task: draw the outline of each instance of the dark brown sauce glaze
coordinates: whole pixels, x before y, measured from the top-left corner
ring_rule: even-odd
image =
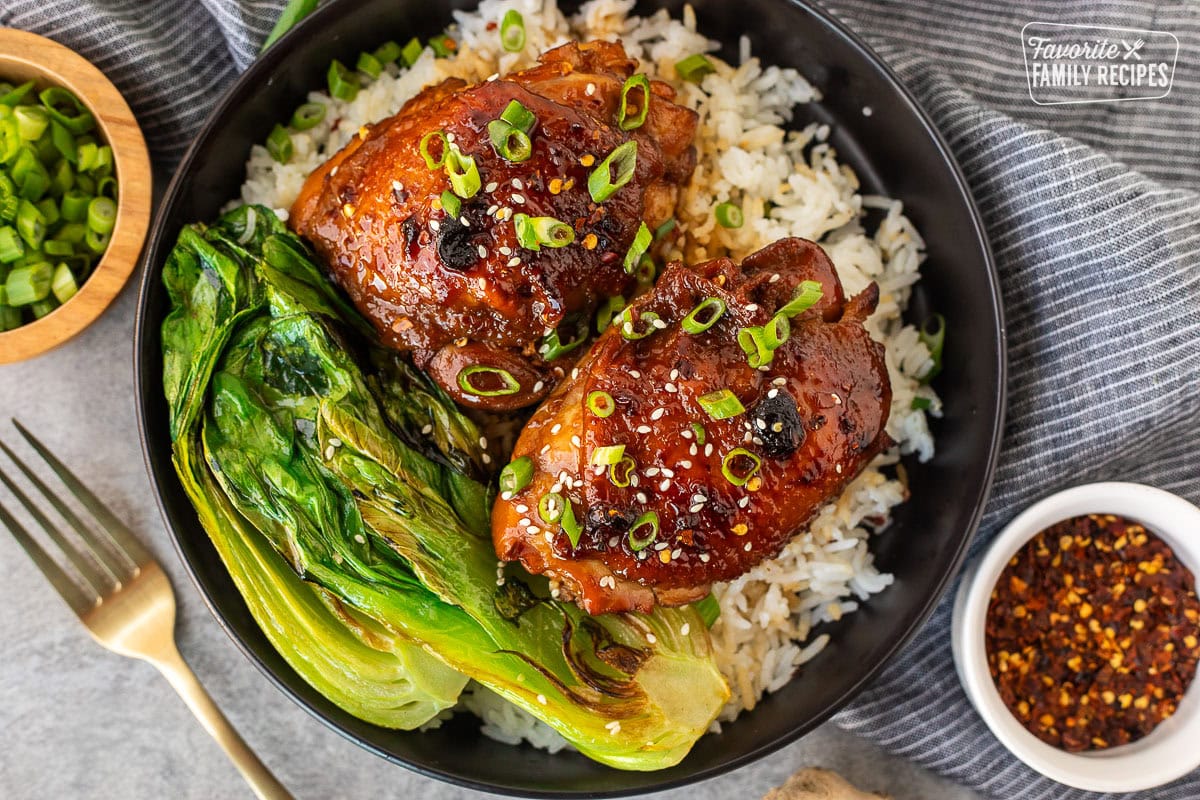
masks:
[[[638,332],[652,312],[661,320],[647,337],[630,342],[615,325],[597,340],[572,374],[534,415],[519,438],[513,457],[531,457],[535,476],[524,490],[498,500],[493,513],[493,534],[499,556],[558,580],[560,593],[574,598],[592,614],[690,602],[706,595],[712,582],[731,579],[773,555],[891,441],[884,431],[892,397],[881,345],[872,340],[862,324],[878,302],[875,284],[847,302],[832,265],[817,244],[789,238],[768,246],[737,265],[723,258],[691,268],[670,264],[653,291],[631,305]],[[823,291],[818,303],[792,320],[791,335],[766,370],[751,368],[736,339],[741,328],[766,324],[805,279],[819,282]],[[560,526],[539,520],[538,501],[549,491],[568,497],[583,529],[575,546]],[[679,323],[697,304],[711,296],[725,301],[726,312],[710,329],[698,334],[686,333]],[[597,448],[618,445],[635,463],[628,486],[615,485],[611,470],[592,465]],[[698,398],[723,389],[734,393],[746,411],[726,419],[711,419]],[[655,541],[643,549],[631,544],[630,529],[647,513],[657,515],[659,531]],[[616,410],[605,418],[588,410],[588,398],[596,391],[611,395]],[[758,469],[740,486],[722,472],[726,459],[738,479],[758,460]]]
[[[411,352],[414,360],[460,403],[500,411],[528,406],[544,397],[574,360],[573,354],[548,364],[537,351],[542,338],[572,315],[590,316],[603,298],[632,292],[636,279],[624,270],[622,260],[643,220],[652,227],[670,218],[679,187],[692,175],[696,114],[673,103],[673,90],[655,82],[646,123],[627,133],[615,125],[622,84],[638,67],[618,43],[568,44],[544,54],[537,67],[470,87],[455,78],[424,90],[392,117],[361,130],[354,140],[309,177],[291,212],[291,226],[312,242],[332,273],[389,346]],[[464,154],[475,158],[482,189],[462,202],[458,218],[448,216],[439,198],[451,185],[443,169],[429,169],[418,147],[424,135],[439,130]],[[515,99],[536,116],[530,159],[513,164],[497,154],[486,127]],[[587,187],[589,175],[616,147],[632,139],[639,145],[633,179],[602,204],[593,202]],[[573,227],[576,241],[563,248],[523,249],[517,241],[513,219],[516,213],[553,217]],[[518,392],[482,397],[460,388],[459,371],[470,364],[507,369],[521,385]]]

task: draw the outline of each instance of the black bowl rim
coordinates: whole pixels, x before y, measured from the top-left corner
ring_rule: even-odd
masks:
[[[327,717],[297,693],[261,659],[255,649],[236,632],[218,610],[201,576],[183,551],[180,535],[171,522],[151,456],[151,444],[144,411],[146,399],[143,371],[143,347],[148,299],[158,272],[152,268],[163,245],[163,228],[168,213],[195,159],[200,143],[217,128],[242,84],[274,69],[290,55],[290,44],[317,32],[326,18],[343,12],[345,3],[333,2],[322,5],[258,57],[220,96],[177,167],[155,213],[152,228],[141,258],[143,271],[138,293],[133,344],[134,380],[138,430],[145,466],[154,488],[155,500],[177,555],[212,616],[246,658],[280,691],[314,718],[344,738],[383,759],[428,777],[466,788],[517,797],[623,797],[680,787],[729,773],[765,757],[802,737],[829,719],[874,680],[901,649],[908,644],[928,620],[961,567],[982,518],[993,485],[1007,410],[1007,335],[998,274],[984,223],[968,184],[950,148],[922,106],[886,62],[849,27],[820,6],[797,0],[782,0],[805,9],[879,71],[918,121],[952,174],[960,195],[957,199],[967,207],[986,268],[996,327],[997,355],[997,406],[982,484],[967,528],[950,564],[910,626],[863,676],[828,704],[824,712],[799,724],[769,743],[720,765],[698,769],[690,775],[659,781],[650,780],[640,787],[606,791],[562,792],[520,790],[464,778],[454,772],[404,760],[349,731]]]

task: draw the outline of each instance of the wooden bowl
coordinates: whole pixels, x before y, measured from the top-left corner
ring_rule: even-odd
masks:
[[[74,51],[42,36],[12,29],[0,29],[0,79],[19,84],[33,79],[38,89],[59,85],[73,92],[96,118],[99,137],[113,149],[115,175],[118,183],[117,216],[110,244],[98,264],[74,297],[45,317],[11,331],[0,333],[0,364],[24,360],[43,353],[69,340],[101,315],[121,291],[135,268],[147,233],[151,213],[152,173],[145,141],[133,113],[118,90],[99,69]]]

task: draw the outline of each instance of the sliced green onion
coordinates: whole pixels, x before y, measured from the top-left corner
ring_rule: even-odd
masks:
[[[116,203],[112,199],[104,197],[97,197],[90,201],[87,211],[87,223],[89,228],[101,234],[106,234],[112,231],[115,224],[117,209]]]
[[[460,216],[462,200],[452,192],[447,190],[442,192],[440,199],[443,209],[449,218],[457,219]]]
[[[611,483],[619,488],[625,488],[629,486],[631,481],[631,476],[636,467],[636,462],[630,455],[624,455],[618,462],[609,468],[609,475]]]
[[[563,512],[560,525],[566,534],[572,546],[577,547],[582,533],[582,529],[575,515],[572,503],[568,500],[565,500]]]
[[[439,130],[426,133],[419,142],[419,150],[428,168],[433,169],[441,167],[445,164],[449,151],[449,145],[448,140],[444,132]],[[436,140],[441,143],[440,154],[435,157],[429,150],[430,143]]]
[[[53,226],[61,219],[58,206],[54,199],[47,197],[34,204],[42,215],[48,229]]]
[[[16,221],[16,229],[28,247],[35,250],[39,248],[46,234],[46,221],[44,216],[34,204],[26,200],[22,200],[19,205]]]
[[[321,103],[312,102],[303,104],[296,109],[291,118],[291,126],[299,131],[309,130],[319,124],[326,116],[326,106]]]
[[[359,54],[356,64],[356,69],[373,80],[378,79],[383,70],[383,63],[371,53],[363,52]]]
[[[744,216],[741,208],[735,204],[730,202],[722,202],[716,206],[714,214],[718,223],[723,227],[729,229],[733,229],[740,228],[744,222]]]
[[[586,327],[571,341],[565,343],[561,341],[559,330],[555,329],[543,337],[538,350],[545,361],[552,361],[576,349],[586,341],[587,337]]]
[[[587,397],[587,406],[591,413],[600,418],[606,418],[612,415],[616,408],[614,398],[608,392],[597,390],[589,393]]]
[[[70,269],[65,263],[59,263],[55,269],[51,281],[51,292],[58,302],[64,304],[70,300],[78,291],[78,286]]]
[[[714,594],[710,593],[702,599],[692,604],[691,606],[701,618],[707,629],[711,628],[719,617],[721,612],[720,605]]]
[[[115,199],[116,195],[116,180],[111,176],[104,176],[96,185],[96,191],[98,195],[108,197]]]
[[[537,121],[536,116],[520,102],[512,99],[501,115],[500,120],[508,123],[519,130],[527,134],[531,133]]]
[[[511,495],[523,490],[531,481],[533,474],[533,466],[532,459],[528,456],[523,456],[512,461],[501,470],[498,481],[499,490],[503,493]]]
[[[73,244],[79,244],[85,241],[87,230],[86,225],[80,222],[68,222],[60,227],[53,237],[56,241],[61,241]]]
[[[815,305],[823,297],[823,290],[821,284],[816,281],[806,280],[800,284],[792,300],[779,309],[778,313],[790,318],[794,317]]]
[[[75,176],[73,171],[69,162],[65,158],[59,160],[54,167],[52,178],[52,190],[55,195],[61,197],[75,185]],[[115,180],[109,176],[105,180],[112,180],[115,185]]]
[[[459,386],[465,393],[476,396],[485,397],[505,396],[515,394],[521,390],[521,385],[509,371],[500,368],[483,365],[471,365],[462,369],[457,376],[457,382]],[[496,376],[500,384],[497,388],[487,389],[471,380],[475,375],[488,376]]]
[[[618,125],[620,129],[626,131],[636,129],[643,125],[647,117],[651,94],[649,80],[645,74],[636,74],[628,78],[623,85],[618,113]],[[635,105],[636,111],[631,114],[629,108],[630,101],[629,94],[635,90],[640,90],[642,95],[640,99]]]
[[[21,311],[5,304],[0,304],[0,331],[12,330],[21,326],[23,321]],[[3,286],[0,284],[0,296],[3,296]]]
[[[88,229],[85,235],[84,241],[87,247],[94,253],[98,254],[102,253],[106,250],[112,234],[103,234],[94,230]]]
[[[287,164],[292,158],[294,151],[292,140],[286,128],[281,125],[276,124],[267,138],[266,143],[266,148],[271,156],[277,163]]]
[[[615,320],[624,339],[634,341],[643,339],[650,335],[659,326],[655,323],[661,322],[659,315],[651,311],[641,312],[638,322],[645,324],[643,331],[638,331],[634,326],[632,315],[632,308],[626,308]]]
[[[745,412],[744,406],[735,394],[730,389],[723,389],[698,397],[698,403],[709,417],[715,420],[721,420],[731,418]]]
[[[574,229],[569,225],[553,217],[532,217],[523,213],[516,213],[514,217],[514,226],[518,244],[523,248],[537,251],[544,245],[551,248],[561,248],[574,242],[575,236]]]
[[[401,57],[406,66],[410,67],[416,63],[424,49],[419,39],[414,37],[404,46],[401,52]]]
[[[624,443],[616,445],[602,446],[593,450],[591,461],[591,465],[612,465],[618,463],[624,455],[625,447]]]
[[[77,166],[80,172],[90,171],[98,162],[98,157],[99,147],[94,143],[88,142],[77,145]]]
[[[619,314],[626,306],[626,301],[624,297],[619,295],[609,297],[602,303],[597,312],[596,321],[596,329],[598,333],[603,333],[606,328],[612,323],[615,315]]]
[[[31,80],[12,89],[0,97],[0,104],[12,107],[23,101],[25,97],[35,86],[35,82]]]
[[[437,57],[442,58],[446,58],[453,54],[457,47],[457,43],[454,39],[447,35],[442,36],[431,39],[429,45]]]
[[[659,518],[657,512],[647,511],[637,518],[628,533],[628,542],[631,550],[637,552],[649,547],[657,538],[659,531]]]
[[[676,227],[677,223],[676,219],[673,217],[668,219],[656,228],[654,235],[654,240],[658,241],[662,239],[666,236]]]
[[[739,330],[737,340],[739,345],[746,355],[749,366],[756,369],[768,365],[773,361],[774,353],[773,349],[768,346],[766,334],[763,326],[751,326]]]
[[[9,163],[17,154],[21,146],[21,141],[16,120],[10,116],[0,119],[0,162]]]
[[[19,235],[13,227],[9,226],[4,226],[0,228],[0,263],[7,264],[15,261],[24,255],[24,248]]]
[[[704,76],[714,72],[715,68],[710,59],[702,54],[694,54],[683,59],[675,64],[676,73],[682,80],[695,83],[699,83]]]
[[[588,180],[589,194],[594,202],[602,203],[611,197],[632,179],[636,167],[637,155],[637,140],[631,140],[614,149],[591,173]]]
[[[402,54],[402,49],[397,41],[389,40],[375,50],[373,55],[376,59],[383,64],[395,62]]]
[[[30,305],[46,298],[49,294],[53,272],[50,264],[43,262],[33,264],[16,268],[9,273],[5,285],[7,297],[7,304],[14,307]]]
[[[301,20],[315,10],[318,0],[291,0],[288,4],[284,7],[272,30],[263,44],[260,52],[264,51]]]
[[[60,123],[56,119],[50,124],[51,138],[55,148],[58,152],[67,162],[74,163],[77,161],[77,150],[74,136]]]
[[[43,241],[41,251],[48,256],[69,256],[73,254],[75,250],[74,245],[69,242],[56,239],[48,239]]]
[[[10,222],[15,218],[19,204],[19,199],[16,194],[16,188],[12,180],[4,172],[0,171],[0,221]]]
[[[657,273],[657,268],[652,258],[647,254],[643,254],[640,260],[635,274],[635,278],[639,285],[649,286],[654,283]]]
[[[730,451],[722,460],[722,475],[732,484],[739,487],[745,485],[761,466],[761,459],[755,454],[744,448],[739,447]],[[744,466],[745,462],[749,462],[749,466]]]
[[[514,53],[523,50],[526,40],[526,32],[523,18],[520,12],[510,8],[505,14],[500,25],[500,38],[502,46],[505,51]]]
[[[623,266],[626,274],[633,274],[652,241],[652,234],[644,221],[641,222],[633,240],[624,258]]]
[[[775,350],[782,346],[788,339],[790,335],[790,324],[786,314],[776,313],[771,320],[763,329],[765,343],[769,349]]]
[[[480,175],[474,157],[462,153],[456,144],[450,143],[444,166],[454,193],[463,198],[469,198],[475,195],[480,189],[482,184]]]
[[[499,156],[512,163],[519,163],[528,160],[532,153],[532,143],[530,137],[523,131],[504,120],[493,120],[487,124],[488,134],[494,149]]]
[[[359,80],[356,74],[335,58],[331,63],[327,72],[327,80],[329,92],[334,98],[348,102],[353,101],[357,96],[360,86]]]
[[[725,301],[715,296],[711,296],[706,298],[694,307],[692,311],[682,320],[681,327],[688,334],[699,334],[708,330],[716,324],[725,313],[727,309],[727,305]]]
[[[926,397],[914,396],[910,404],[910,408],[913,410],[929,410],[932,406],[932,400]]]
[[[705,444],[706,436],[706,431],[703,425],[699,423],[691,423],[691,429],[696,441],[697,446],[702,446]]]
[[[552,524],[560,521],[565,511],[566,502],[562,494],[558,492],[549,492],[541,496],[538,505],[538,509],[539,515],[543,522]]]
[[[44,109],[36,106],[17,106],[13,115],[17,122],[19,137],[27,141],[37,141],[46,130],[50,122],[50,117]]]
[[[920,379],[921,383],[926,384],[939,374],[942,369],[942,360],[946,330],[945,318],[940,314],[932,314],[919,329],[919,340],[927,346],[933,366]]]
[[[44,299],[33,303],[29,307],[35,318],[40,319],[46,316],[52,312],[58,307],[58,303],[49,295]]]

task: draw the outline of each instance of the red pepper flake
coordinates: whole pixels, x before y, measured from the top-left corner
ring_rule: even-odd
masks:
[[[1172,715],[1195,674],[1200,654],[1200,608],[1193,576],[1164,541],[1137,523],[1121,517],[1095,514],[1068,519],[1040,532],[1012,558],[993,589],[985,630],[989,668],[1004,703],[1024,726],[1043,741],[1071,752],[1103,749],[1139,740]]]

